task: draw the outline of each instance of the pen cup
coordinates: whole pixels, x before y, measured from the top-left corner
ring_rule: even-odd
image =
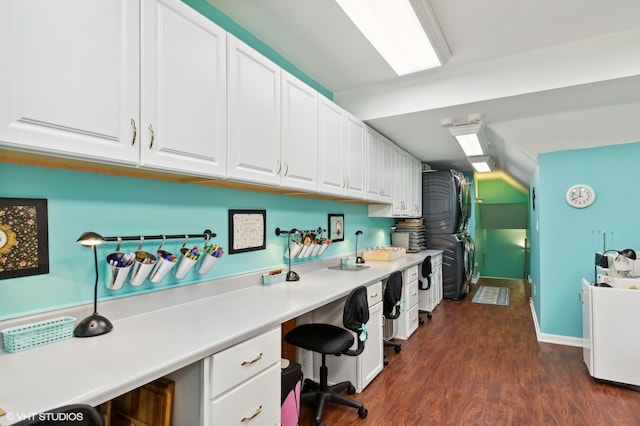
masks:
[[[132,254],[127,254],[120,252],[115,252],[108,255],[106,259],[109,266],[110,274],[109,282],[105,283],[107,289],[112,290],[119,290],[124,284],[128,276],[131,269],[133,256]]]
[[[298,242],[292,241],[289,248],[285,253],[285,258],[289,259],[293,259],[294,258],[299,254],[303,246],[299,243]]]
[[[196,247],[192,249],[184,248],[184,247],[180,249],[181,255],[178,265],[174,275],[178,279],[182,279],[189,273],[196,263],[199,258],[203,253]]]
[[[328,247],[331,242],[331,240],[327,239],[322,243],[320,248],[318,252],[318,255],[321,256],[325,251]]]
[[[218,257],[215,257],[212,252],[204,255],[201,263],[199,267],[198,272],[203,275],[208,273],[211,268],[218,259]]]
[[[147,277],[153,268],[157,260],[156,256],[148,252],[139,250],[135,252],[135,258],[129,282],[132,286],[140,286],[144,281]]]
[[[312,249],[310,255],[311,256],[317,256],[319,253],[320,249],[322,246],[322,244],[317,242],[312,244]]]
[[[156,284],[161,282],[172,268],[178,263],[178,259],[173,253],[163,250],[157,250],[158,260],[155,265],[150,275],[149,279],[152,283]]]

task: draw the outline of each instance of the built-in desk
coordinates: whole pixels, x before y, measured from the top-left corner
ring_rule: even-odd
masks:
[[[405,269],[421,262],[426,255],[438,251],[425,251],[390,262],[369,261],[367,269],[356,271],[341,271],[324,268],[301,274],[301,281],[281,283],[269,286],[254,285],[238,290],[190,301],[113,320],[114,330],[108,334],[91,338],[74,338],[17,353],[0,352],[0,408],[9,413],[36,413],[71,403],[99,404],[255,336],[346,295],[352,288],[381,280],[394,271]],[[136,304],[136,297],[122,298],[117,303]],[[8,414],[0,418],[1,426],[13,423]]]

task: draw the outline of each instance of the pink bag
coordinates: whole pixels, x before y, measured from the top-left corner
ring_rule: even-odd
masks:
[[[300,364],[292,361],[283,360],[281,392],[281,426],[297,426],[299,423],[300,396],[302,381],[303,377]]]

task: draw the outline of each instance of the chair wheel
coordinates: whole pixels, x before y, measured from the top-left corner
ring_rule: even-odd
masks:
[[[399,353],[401,350],[401,346],[395,346],[394,349],[395,353]]]
[[[360,418],[366,418],[368,414],[368,410],[367,409],[363,407],[358,410],[358,414]]]
[[[302,391],[303,393],[310,392],[312,390],[310,386],[306,384],[304,386],[303,384]]]
[[[351,385],[347,388],[347,392],[350,396],[351,395],[355,394],[356,390],[354,386],[352,385]]]
[[[320,421],[315,424],[318,426],[326,426],[326,425],[324,421]]]
[[[430,319],[432,318],[432,314],[430,312],[428,315],[427,313],[427,318]]]

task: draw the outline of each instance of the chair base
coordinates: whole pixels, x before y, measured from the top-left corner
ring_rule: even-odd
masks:
[[[303,391],[301,395],[301,401],[305,402],[314,402],[317,406],[315,420],[317,426],[325,426],[322,416],[326,403],[331,402],[355,408],[357,408],[359,417],[363,418],[367,417],[368,411],[363,404],[339,393],[345,390],[350,394],[355,393],[355,388],[350,381],[341,382],[330,386],[327,384],[328,374],[328,370],[325,363],[325,355],[322,353],[322,365],[320,369],[320,383],[307,379],[304,380]]]
[[[386,347],[393,347],[395,353],[399,353],[401,351],[402,345],[399,343],[393,342],[389,340],[385,339],[383,341],[383,346]],[[383,354],[383,363],[385,366],[389,363],[388,359],[387,354],[385,351]]]
[[[424,310],[419,310],[419,315],[421,314],[426,314],[428,319],[432,319],[432,315],[430,311]],[[419,325],[423,325],[425,321],[419,316]]]

